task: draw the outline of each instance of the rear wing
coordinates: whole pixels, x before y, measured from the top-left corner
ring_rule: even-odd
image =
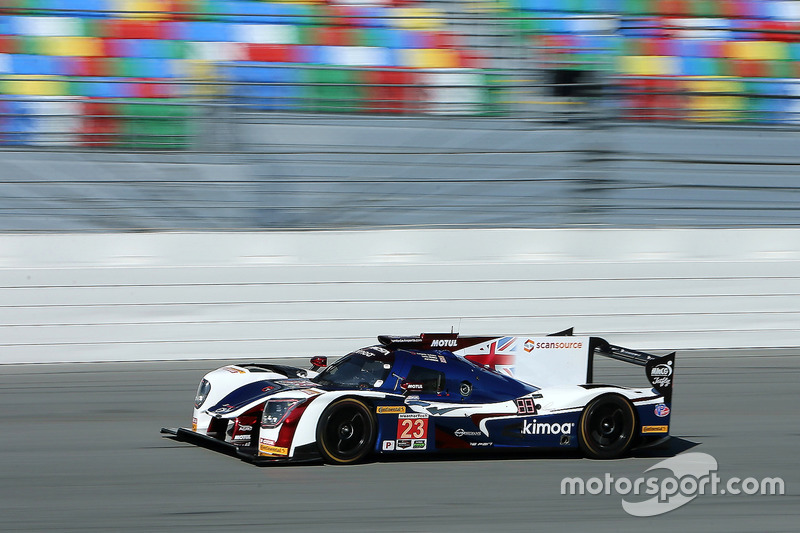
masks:
[[[645,367],[645,373],[651,385],[659,394],[663,395],[667,403],[671,402],[675,364],[675,352],[662,356],[657,356],[653,354],[613,345],[598,337],[590,337],[590,345],[587,378],[588,383],[592,383],[593,373],[593,359],[596,354],[612,359]]]

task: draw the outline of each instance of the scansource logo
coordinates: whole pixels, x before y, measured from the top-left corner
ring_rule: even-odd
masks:
[[[585,480],[581,478],[564,478],[561,482],[561,495],[608,494],[616,493],[622,496],[622,508],[630,515],[640,517],[648,517],[660,515],[679,508],[702,495],[784,495],[785,485],[783,478],[769,477],[760,479],[734,477],[724,480],[717,475],[718,463],[714,457],[705,453],[692,452],[682,454],[659,462],[646,470],[645,473],[660,470],[670,471],[672,475],[660,476],[654,475],[632,479],[625,477],[616,478],[606,472],[603,478],[593,477]]]

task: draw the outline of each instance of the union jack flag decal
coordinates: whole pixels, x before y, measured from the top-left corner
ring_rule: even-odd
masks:
[[[504,337],[497,341],[497,351],[504,351],[510,348],[513,350],[516,337]]]
[[[483,366],[487,366],[493,370],[502,371],[509,375],[513,375],[513,370],[516,348],[515,342],[517,337],[507,336],[491,343],[489,347],[489,353],[465,355],[465,358]]]

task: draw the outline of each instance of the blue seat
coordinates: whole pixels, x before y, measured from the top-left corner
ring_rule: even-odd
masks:
[[[294,108],[300,105],[302,92],[302,69],[294,66],[280,63],[251,63],[239,62],[228,66],[228,75],[230,80],[245,83],[241,85],[232,84],[231,95],[237,105],[260,110],[286,110]]]
[[[0,35],[14,35],[13,30],[13,17],[6,15],[0,15]]]
[[[134,96],[132,84],[123,82],[124,78],[81,77],[83,78],[76,78],[73,84],[80,96],[100,98],[128,98]]]
[[[48,56],[31,55],[25,54],[14,54],[10,56],[13,74],[28,75],[55,75],[60,73],[54,57]]]
[[[116,7],[115,3],[111,0],[39,0],[38,7],[44,11],[50,16],[76,16],[91,18],[108,18],[118,16],[112,12]],[[76,15],[76,9],[81,13]]]
[[[219,22],[194,21],[186,23],[185,29],[187,34],[184,40],[193,41],[218,42],[229,42],[234,40],[233,29],[230,24]]]
[[[35,122],[35,118],[31,115],[29,107],[23,97],[7,96],[1,96],[0,101],[0,140],[4,145],[24,145],[29,144],[32,140],[32,135],[36,128]]]

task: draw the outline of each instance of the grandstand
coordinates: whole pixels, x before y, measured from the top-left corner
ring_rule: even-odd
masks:
[[[7,0],[0,9],[0,146],[74,146],[95,148],[178,149],[190,147],[201,121],[193,120],[215,105],[240,113],[349,113],[389,116],[449,115],[510,116],[561,109],[558,104],[612,102],[623,109],[618,118],[636,120],[683,120],[720,123],[796,123],[800,116],[800,2],[779,0],[513,0],[445,2],[362,0],[341,4],[315,1],[277,2],[250,0]]]

